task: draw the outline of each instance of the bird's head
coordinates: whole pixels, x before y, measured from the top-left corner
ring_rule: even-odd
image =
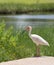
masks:
[[[22,35],[25,31],[29,31],[28,32],[32,30],[32,27],[31,26],[27,26],[21,33]]]
[[[33,30],[32,29],[32,27],[30,26],[28,26],[24,29],[27,31]]]

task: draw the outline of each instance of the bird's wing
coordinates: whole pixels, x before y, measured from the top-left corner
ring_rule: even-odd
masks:
[[[49,45],[47,41],[42,38],[41,36],[33,34],[31,34],[31,38],[35,44],[40,45]]]

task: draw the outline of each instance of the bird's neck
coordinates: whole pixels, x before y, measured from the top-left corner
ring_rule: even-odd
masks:
[[[29,32],[29,37],[31,37],[31,29]]]

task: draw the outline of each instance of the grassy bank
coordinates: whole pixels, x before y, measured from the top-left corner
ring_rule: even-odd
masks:
[[[13,0],[15,1],[11,0],[7,0],[3,1],[5,0],[0,0],[0,3],[16,3],[27,4],[33,4],[38,2],[41,3],[54,3],[54,0],[26,0],[28,1],[24,0]]]
[[[4,13],[5,15],[6,13],[9,14],[7,13],[12,14],[16,14],[25,13],[38,12],[54,12],[54,3],[42,4],[36,5],[38,4],[25,5],[27,4],[12,4],[14,3],[9,4],[5,3],[7,4],[0,4],[0,14]]]
[[[1,1],[0,2],[0,14],[3,14],[1,13],[6,14],[14,14],[25,13],[38,12],[54,12],[54,0],[50,1],[52,0],[46,1],[48,0],[42,1],[44,0],[38,0],[40,1],[34,0],[35,1],[31,0],[26,0],[28,1],[22,0],[18,0],[12,1],[14,0],[8,0],[10,1],[6,0],[5,1],[3,0]]]
[[[36,56],[36,46],[31,40],[28,36],[28,34],[26,31],[22,36],[21,34],[22,30],[14,31],[14,27],[10,26],[12,27],[9,27],[6,31],[6,26],[5,22],[1,22],[3,23],[0,23],[0,62],[5,61],[17,59],[28,57]],[[41,46],[40,48],[41,52],[41,56],[42,55],[54,56],[54,28],[52,27],[42,27],[38,28],[34,27],[36,28],[33,28],[32,34],[33,33],[37,34],[41,36],[49,42],[50,46],[50,47],[45,46]]]

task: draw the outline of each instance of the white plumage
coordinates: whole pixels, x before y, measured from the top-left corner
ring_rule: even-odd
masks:
[[[30,37],[35,44],[38,45],[48,45],[49,46],[48,42],[38,35],[34,34],[31,34],[31,37]]]
[[[32,28],[31,26],[27,26],[26,29],[28,32],[29,36],[32,40],[37,46],[37,56],[40,56],[40,51],[39,46],[41,45],[45,45],[49,46],[49,43],[40,36],[35,34],[31,34]]]

